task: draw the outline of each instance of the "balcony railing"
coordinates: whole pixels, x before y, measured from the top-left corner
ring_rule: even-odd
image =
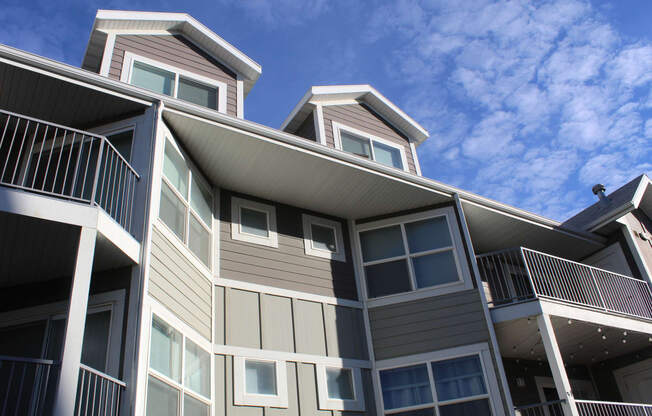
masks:
[[[57,377],[56,373],[58,368],[52,360],[38,359],[19,357],[0,356],[0,415],[43,415],[51,406],[53,398],[55,381]]]
[[[564,412],[562,407],[565,400],[557,400],[543,403],[539,403],[530,405],[515,407],[515,416],[563,416]]]
[[[479,268],[483,279],[489,286],[488,300],[494,307],[534,298],[547,298],[610,312],[652,320],[652,291],[646,282],[619,274],[524,248],[517,248],[477,256]]]
[[[119,415],[121,396],[123,391],[126,387],[125,383],[99,371],[85,365],[81,364],[76,406],[76,415],[110,416]]]
[[[135,185],[140,176],[105,137],[6,111],[0,109],[0,184],[37,193],[98,206],[105,211],[127,231],[131,232]]]
[[[652,405],[646,404],[623,403],[615,402],[590,401],[586,400],[576,400],[577,409],[580,416],[652,416]]]

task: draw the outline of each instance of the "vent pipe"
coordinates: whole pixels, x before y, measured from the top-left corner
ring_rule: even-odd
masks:
[[[609,202],[605,194],[606,189],[604,185],[602,184],[597,184],[592,187],[592,192],[596,195],[597,195],[600,202],[605,204]]]

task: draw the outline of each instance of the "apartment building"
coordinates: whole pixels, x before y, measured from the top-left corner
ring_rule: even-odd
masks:
[[[650,223],[652,204],[650,180],[645,174],[607,196],[597,187],[598,202],[564,224],[422,177],[416,148],[429,137],[427,131],[379,92],[368,85],[311,86],[278,130],[245,120],[244,101],[262,72],[259,64],[188,14],[99,10],[80,69],[0,44],[0,415],[212,415],[216,416],[399,415],[652,415],[652,315]]]

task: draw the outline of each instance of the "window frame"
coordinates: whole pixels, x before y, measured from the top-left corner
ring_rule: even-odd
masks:
[[[198,171],[194,164],[177,145],[172,136],[166,133],[163,151],[163,159],[161,165],[161,188],[159,194],[159,200],[157,218],[158,223],[164,227],[168,234],[173,235],[192,256],[206,271],[211,272],[214,255],[214,239],[213,232],[215,220],[214,206],[215,196],[214,190]],[[164,185],[168,187],[176,197],[180,199],[185,208],[184,227],[184,236],[181,240],[177,235],[160,217],[160,200]],[[172,147],[183,160],[187,169],[187,196],[183,196],[166,176],[163,170],[163,166],[165,162],[165,148],[169,143]],[[189,244],[190,228],[190,215],[208,232],[209,240],[209,256],[206,263],[191,249]],[[191,205],[192,189],[192,181],[194,180],[210,194],[209,206],[211,210],[211,224],[206,224],[198,213],[195,212]]]
[[[136,61],[174,74],[173,92],[170,97],[178,99],[188,103],[220,112],[226,114],[227,100],[227,83],[197,74],[188,71],[153,59],[141,56],[129,51],[125,51],[120,81],[131,84],[133,72],[133,66]],[[177,97],[179,86],[179,77],[185,78],[203,85],[217,89],[217,108],[205,107]]]
[[[332,125],[335,148],[350,154],[352,154],[342,149],[341,130],[347,133],[360,138],[369,140],[371,154],[369,159],[384,166],[409,172],[407,157],[405,147],[398,144],[358,129],[350,127],[336,121],[332,121]],[[375,157],[375,153],[373,143],[376,142],[397,150],[400,152],[402,167],[400,168],[383,164],[377,161]]]
[[[243,198],[231,196],[231,238],[234,240],[243,241],[275,248],[278,248],[278,240],[276,214],[276,209],[274,205],[266,204]],[[241,210],[243,207],[250,210],[265,213],[267,218],[267,227],[268,237],[259,236],[242,231],[241,216]]]
[[[368,301],[370,307],[379,306],[453,292],[473,288],[469,269],[461,234],[457,222],[456,214],[453,207],[445,207],[412,214],[357,225],[355,232],[356,247],[358,251],[358,260],[364,299]],[[372,265],[390,262],[404,259],[407,263],[408,274],[411,290],[375,297],[369,297],[365,267]],[[433,286],[418,288],[416,277],[411,259],[417,257],[439,253],[446,251],[452,251],[456,265],[458,276],[457,280]],[[410,253],[405,228],[405,224],[429,219],[442,216],[446,219],[451,242],[451,246],[423,251],[415,253]],[[364,262],[360,233],[373,230],[390,227],[391,226],[400,225],[404,255]]]
[[[318,404],[320,410],[364,411],[366,410],[365,404],[364,389],[362,379],[361,369],[356,367],[343,367],[321,364],[316,364],[316,370],[318,393]],[[350,370],[351,372],[354,399],[333,399],[328,396],[328,384],[326,370],[329,368],[344,370]]]
[[[287,361],[267,359],[247,356],[233,356],[234,399],[234,405],[275,407],[280,408],[288,408]],[[253,361],[274,363],[276,380],[277,391],[277,395],[269,395],[246,393],[246,372],[245,365],[247,360]]]
[[[342,262],[346,262],[346,254],[343,235],[342,227],[340,222],[302,213],[302,220],[304,240],[304,250],[306,255],[314,256],[338,261]],[[334,252],[313,247],[312,230],[312,225],[314,224],[326,228],[333,229],[334,237],[336,247],[336,251]]]

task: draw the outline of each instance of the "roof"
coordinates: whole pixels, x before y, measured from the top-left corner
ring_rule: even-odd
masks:
[[[563,226],[579,230],[588,231],[593,231],[621,217],[632,210],[638,208],[649,185],[650,181],[646,174],[641,174],[626,184],[614,191],[606,197],[608,202],[599,201],[591,205],[564,222]]]
[[[290,132],[294,132],[310,113],[314,104],[346,104],[352,102],[365,103],[408,137],[419,144],[429,137],[429,133],[415,121],[370,85],[350,85],[316,86],[311,87],[283,123],[279,129]]]
[[[185,13],[142,12],[138,11],[107,10],[98,10],[96,16],[82,64],[82,68],[98,72],[101,64],[103,52],[107,37],[107,33],[138,33],[142,34],[167,32],[181,34],[241,76],[244,82],[244,91],[245,95],[250,91],[262,72],[261,66],[235,47],[216,34],[191,16]]]

